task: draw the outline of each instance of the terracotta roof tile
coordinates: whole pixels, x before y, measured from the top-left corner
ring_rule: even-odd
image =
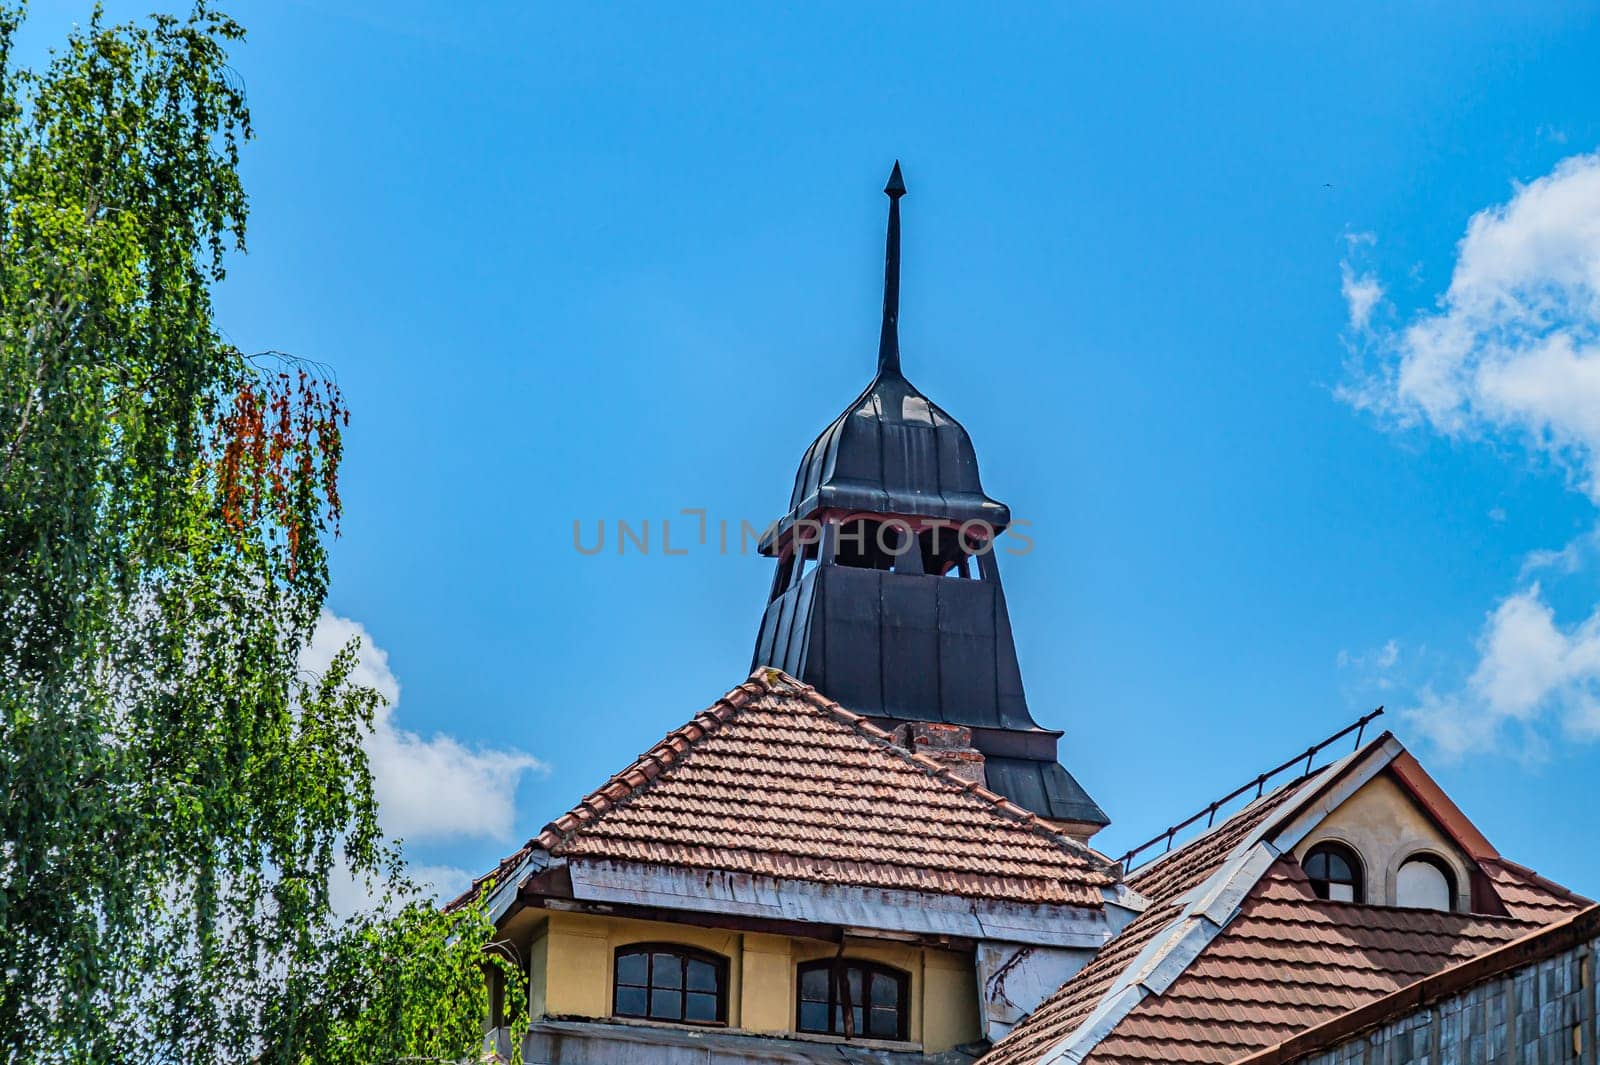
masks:
[[[1129,878],[1128,885],[1153,904],[1107,944],[1085,968],[1047,1000],[983,1059],[981,1065],[1016,1065],[1033,1060],[1085,1021],[1130,963],[1153,938],[1179,916],[1182,908],[1173,901],[1211,876],[1230,856],[1235,848],[1272,814],[1298,793],[1309,777],[1287,783],[1245,807],[1215,828],[1141,868]]]
[[[1158,1061],[1177,1063],[1224,1063],[1279,1041],[1465,959],[1474,957],[1537,929],[1537,922],[1485,916],[1327,902],[1316,898],[1298,865],[1283,858],[1258,882],[1236,916],[1162,995],[1145,997],[1084,1059],[1094,1065]]]
[[[1500,857],[1480,860],[1480,864],[1511,916],[1547,923],[1569,916],[1592,905],[1591,901],[1537,874],[1531,869]]]
[[[1038,1061],[1049,1048],[1073,1031],[1087,1019],[1116,980],[1156,934],[1165,929],[1181,912],[1181,907],[1174,905],[1156,905],[1143,912],[1102,948],[1083,970],[1043,1003],[984,1057],[978,1065],[1019,1065]]]
[[[1309,780],[1325,771],[1320,769],[1311,775],[1288,782],[1234,814],[1217,827],[1138,869],[1129,878],[1129,886],[1147,898],[1159,901],[1169,900],[1197,886],[1211,875],[1229,856],[1236,846],[1299,792]]]
[[[1316,898],[1299,865],[1286,857],[1276,862],[1248,893],[1238,913],[1161,995],[1145,997],[1090,1050],[1085,1065],[1128,1065],[1158,1061],[1178,1065],[1233,1061],[1447,968],[1480,955],[1580,909],[1587,901],[1515,864],[1495,857],[1481,863],[1512,915],[1507,918],[1327,902]],[[1154,902],[1086,967],[991,1050],[979,1065],[1022,1065],[1037,1062],[1087,1022],[1139,954],[1183,914],[1186,895],[1212,877],[1244,841],[1271,818],[1320,786],[1325,769],[1282,787],[1229,818],[1222,825],[1132,873],[1128,886]]]
[[[827,883],[1089,907],[1103,906],[1102,889],[1115,883],[1115,867],[1101,855],[1055,832],[1035,815],[983,787],[960,780],[935,761],[893,745],[888,734],[777,670],[761,670],[555,820],[500,870],[536,846],[556,856],[711,869]]]

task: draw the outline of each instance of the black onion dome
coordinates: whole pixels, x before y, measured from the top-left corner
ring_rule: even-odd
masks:
[[[877,372],[870,384],[810,444],[796,474],[788,510],[761,537],[760,552],[771,557],[790,541],[807,548],[777,563],[751,666],[781,669],[887,730],[912,721],[962,727],[981,762],[986,786],[1084,840],[1109,819],[1057,759],[1061,732],[1040,728],[1029,711],[996,555],[969,543],[949,553],[919,527],[916,551],[897,535],[894,551],[880,538],[873,552],[862,546],[868,521],[842,520],[869,516],[962,526],[992,537],[1011,524],[1009,509],[983,492],[973,443],[963,426],[914,387],[902,372],[898,332],[900,273],[900,200],[906,192],[898,162],[884,190],[890,201],[886,239],[884,297]],[[795,525],[824,518],[828,523],[801,537]]]
[[[914,387],[902,374],[898,334],[900,263],[900,198],[906,193],[898,161],[884,190],[890,199],[886,254],[884,300],[877,377],[809,446],[797,472],[789,510],[761,541],[761,552],[772,555],[792,524],[828,509],[988,523],[996,535],[1010,523],[1009,508],[983,493],[974,449],[966,429]]]
[[[805,453],[797,472],[788,512],[779,522],[774,542],[796,521],[827,509],[942,518],[957,522],[982,521],[998,533],[1010,523],[1009,507],[989,497],[981,486],[975,450],[966,429],[895,370],[882,371],[861,395],[824,429]]]

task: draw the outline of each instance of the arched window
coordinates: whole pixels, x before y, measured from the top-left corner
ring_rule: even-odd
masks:
[[[1440,860],[1430,855],[1419,855],[1408,859],[1401,865],[1396,876],[1396,906],[1450,911],[1454,909],[1455,879],[1448,867]]]
[[[1353,850],[1340,844],[1325,842],[1312,847],[1306,854],[1302,866],[1310,881],[1314,892],[1319,898],[1334,901],[1359,903],[1364,901],[1364,880],[1361,862]]]
[[[726,1023],[726,960],[717,955],[685,946],[658,943],[629,945],[617,949],[615,956],[613,1009],[614,1015],[680,1023],[713,1025]]]
[[[909,1027],[909,979],[905,972],[858,959],[838,958],[808,963],[800,966],[797,1008],[797,1029],[802,1032],[906,1041]]]

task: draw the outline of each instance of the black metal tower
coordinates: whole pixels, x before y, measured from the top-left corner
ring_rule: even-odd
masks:
[[[987,786],[1086,839],[1110,820],[1056,759],[1060,732],[1040,728],[1027,707],[993,543],[1011,522],[1009,508],[983,493],[972,441],[962,426],[918,391],[902,374],[898,341],[901,171],[896,162],[884,192],[890,198],[883,313],[877,376],[813,442],[800,462],[789,509],[762,538],[760,551],[779,562],[755,649],[754,665],[778,667],[887,728],[903,722],[938,722],[971,728],[974,746],[983,753]]]

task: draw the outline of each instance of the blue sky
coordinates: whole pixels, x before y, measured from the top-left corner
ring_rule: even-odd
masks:
[[[802,448],[869,378],[876,348],[886,171],[897,156],[906,170],[902,344],[907,374],[973,432],[987,489],[1032,524],[1033,552],[1001,560],[1031,704],[1040,722],[1067,730],[1062,759],[1115,821],[1096,843],[1116,853],[1381,702],[1389,723],[1505,853],[1592,894],[1600,889],[1592,807],[1600,656],[1591,419],[1600,264],[1598,163],[1600,18],[1581,5],[1127,8],[928,5],[466,5],[236,3],[252,37],[236,58],[260,134],[244,164],[253,205],[249,247],[219,295],[220,320],[240,347],[282,349],[334,365],[353,409],[331,610],[385,653],[368,664],[398,698],[385,724],[392,820],[419,864],[480,871],[744,675],[771,571],[764,559],[697,548],[680,557],[576,553],[573,522],[663,520],[688,507],[761,525],[781,511]],[[32,47],[58,38],[87,3],[35,3]]]

